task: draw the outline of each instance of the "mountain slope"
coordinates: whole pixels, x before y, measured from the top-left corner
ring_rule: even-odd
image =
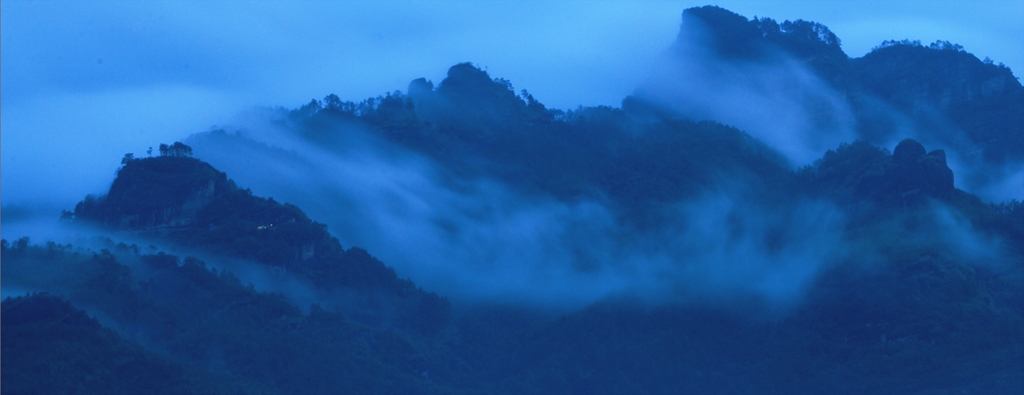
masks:
[[[440,84],[414,79],[408,93],[396,92],[354,104],[331,95],[291,111],[276,110],[254,131],[210,131],[161,149],[161,156],[137,159],[127,154],[107,195],[87,198],[66,216],[72,226],[98,227],[105,235],[96,251],[52,243],[33,245],[26,239],[2,243],[3,288],[51,292],[4,301],[4,391],[135,391],[138,376],[180,392],[392,393],[1020,393],[1024,384],[1024,203],[990,204],[967,191],[963,180],[1000,165],[1014,172],[1019,86],[1006,69],[983,62],[953,46],[890,42],[859,60],[846,57],[836,36],[821,24],[745,18],[718,7],[688,9],[670,61],[687,62],[704,75],[673,74],[660,86],[642,88],[620,108],[549,109],[529,94],[471,64],[454,64]],[[264,193],[300,204],[306,211],[242,189],[217,168]],[[428,291],[399,276],[406,272],[433,283]],[[343,249],[337,237],[377,244]],[[403,251],[385,264],[371,255]],[[202,258],[169,256],[156,245]],[[144,252],[121,239],[155,244]],[[977,146],[985,153],[971,156],[963,150]],[[114,356],[90,362],[88,355]]]
[[[3,349],[2,374],[6,377],[1,388],[6,393],[97,393],[120,394],[144,393],[165,394],[210,393],[270,393],[269,389],[253,381],[239,379],[176,362],[147,351],[106,328],[66,301],[51,295],[37,294],[3,300]]]
[[[305,279],[327,293],[343,289],[365,290],[351,304],[349,312],[373,324],[397,325],[419,331],[438,331],[447,326],[450,314],[447,302],[435,294],[423,291],[407,280],[400,280],[394,271],[359,248],[342,249],[337,239],[327,233],[326,226],[312,221],[298,207],[255,196],[248,190],[241,190],[222,173],[202,161],[186,156],[161,156],[126,161],[107,195],[97,198],[88,198],[75,207],[74,221],[144,236],[169,240],[178,246],[221,257],[251,260]],[[393,324],[388,315],[370,307],[381,304],[398,311]]]
[[[452,392],[450,385],[468,386],[460,360],[444,349],[444,340],[397,329],[379,329],[349,319],[355,315],[326,310],[315,303],[306,314],[280,294],[259,292],[230,273],[209,268],[200,260],[164,254],[139,254],[136,246],[122,244],[94,253],[62,245],[34,246],[20,240],[13,245],[3,244],[4,286],[51,290],[57,296],[39,295],[5,299],[3,309],[4,390],[13,393],[64,392],[107,393],[132,393],[162,391],[169,393],[418,393]],[[78,308],[103,320],[105,327]]]
[[[668,55],[628,102],[658,109],[658,113],[701,120],[713,120],[738,127],[785,154],[795,165],[804,165],[826,149],[860,138],[876,145],[890,145],[908,137],[945,150],[960,173],[960,187],[994,200],[1020,199],[1020,169],[1024,156],[1024,88],[1008,67],[979,59],[958,45],[942,41],[925,46],[913,41],[887,41],[861,58],[850,58],[841,50],[839,38],[823,25],[801,20],[778,23],[770,18],[749,19],[718,7],[708,6],[684,10],[680,32]]]

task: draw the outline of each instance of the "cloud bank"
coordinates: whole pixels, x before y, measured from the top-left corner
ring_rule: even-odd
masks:
[[[630,297],[653,303],[732,303],[742,300],[757,300],[776,309],[797,303],[818,272],[837,259],[844,220],[837,210],[822,202],[809,202],[786,210],[764,207],[739,184],[723,185],[692,198],[666,206],[661,212],[671,226],[643,230],[626,224],[612,204],[598,197],[569,202],[542,195],[530,194],[489,178],[465,179],[453,177],[429,159],[377,140],[354,125],[339,125],[327,132],[338,137],[330,149],[307,141],[272,118],[262,124],[254,113],[244,117],[237,132],[216,131],[194,135],[187,140],[196,154],[256,193],[301,206],[311,217],[324,222],[345,247],[361,246],[424,288],[441,293],[459,303],[508,303],[560,309],[580,307],[610,297]]]

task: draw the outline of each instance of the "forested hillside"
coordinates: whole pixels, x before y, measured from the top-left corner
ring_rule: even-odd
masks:
[[[1024,390],[1024,203],[978,197],[1011,185],[1024,159],[1024,89],[1008,68],[978,59],[953,43],[886,42],[862,58],[849,58],[827,26],[805,21],[750,20],[715,6],[685,10],[680,35],[656,74],[618,107],[553,109],[472,63],[455,64],[437,85],[420,77],[407,89],[353,103],[333,94],[294,109],[269,109],[248,113],[247,127],[217,128],[159,148],[158,156],[125,155],[106,194],[86,197],[55,224],[74,240],[2,240],[3,275],[2,366],[3,393],[674,393],[728,394],[745,393],[1018,393]]]

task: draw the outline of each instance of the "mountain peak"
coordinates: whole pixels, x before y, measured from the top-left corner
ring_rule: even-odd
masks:
[[[491,77],[487,72],[470,63],[461,63],[448,68],[447,77],[438,85],[437,92],[448,100],[458,104],[474,106],[486,105],[501,108],[507,111],[516,111],[521,107],[525,107],[525,103],[516,94],[510,82],[504,79]]]
[[[717,6],[704,6],[687,9],[683,13],[683,22],[677,38],[676,49],[682,48],[687,39],[698,38],[718,55],[727,59],[739,58],[753,60],[769,56],[780,50],[801,59],[813,59],[822,57],[846,59],[847,55],[841,51],[841,41],[830,29],[819,23],[801,20],[785,21],[781,24],[770,18],[754,18],[749,20],[738,14]]]
[[[88,198],[75,207],[75,217],[101,223],[109,227],[127,229],[140,229],[164,226],[179,226],[191,223],[199,211],[215,197],[235,187],[224,174],[203,161],[185,156],[164,156],[135,159],[127,158],[106,196],[98,200]]]
[[[468,62],[464,62],[451,66],[447,72],[447,77],[441,83],[438,90],[456,90],[491,85],[493,81],[487,72],[479,68]]]

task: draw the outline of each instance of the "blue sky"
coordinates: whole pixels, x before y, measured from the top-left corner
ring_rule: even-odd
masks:
[[[101,193],[108,187],[121,156],[128,151],[141,156],[149,146],[170,142],[230,121],[239,112],[257,105],[294,107],[333,92],[346,100],[358,100],[407,87],[408,81],[422,76],[439,83],[448,67],[464,60],[474,62],[552,107],[567,109],[582,105],[616,105],[638,85],[651,65],[677,35],[682,9],[710,3],[686,1],[390,1],[378,2],[80,1],[72,2],[4,0],[0,5],[0,147],[2,151],[2,204],[70,208],[87,193]],[[857,58],[885,39],[949,40],[980,57],[1007,64],[1019,76],[1024,65],[1024,0],[992,1],[777,1],[724,0],[713,3],[748,17],[813,20],[829,26],[841,39],[846,53]]]

